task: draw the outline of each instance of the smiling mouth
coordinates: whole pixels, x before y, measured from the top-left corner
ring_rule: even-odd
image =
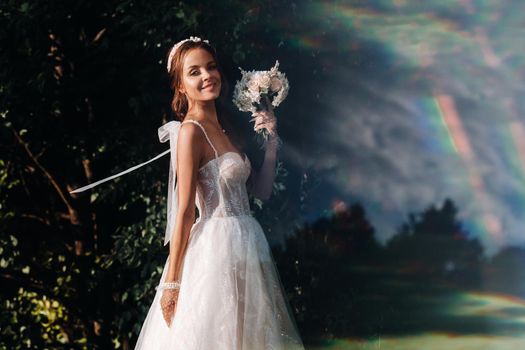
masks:
[[[210,88],[208,87],[213,87],[217,84],[214,83],[210,84],[209,84],[201,88],[203,89]]]

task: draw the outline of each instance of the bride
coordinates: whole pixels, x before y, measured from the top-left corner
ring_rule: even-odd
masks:
[[[255,130],[265,128],[271,136],[265,143],[264,161],[259,171],[254,170],[247,156],[235,148],[217,113],[215,101],[221,94],[222,74],[214,47],[207,40],[191,37],[173,45],[168,56],[168,71],[174,93],[172,108],[178,120],[169,122],[158,129],[161,142],[169,141],[171,154],[168,200],[168,224],[166,230],[165,244],[170,243],[169,252],[155,296],[141,329],[135,350],[156,349],[205,350],[304,349],[265,235],[259,223],[251,214],[247,191],[263,200],[269,199],[274,181],[276,156],[280,140],[276,131],[276,119],[272,109],[254,113]],[[195,206],[200,216],[195,223]]]

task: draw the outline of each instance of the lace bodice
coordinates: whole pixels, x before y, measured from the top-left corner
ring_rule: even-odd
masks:
[[[200,168],[198,175],[196,200],[199,211],[199,221],[215,217],[250,215],[249,199],[247,192],[246,183],[251,171],[251,165],[248,157],[237,152],[229,151],[219,155],[213,144],[209,138],[204,128],[199,122],[192,120],[186,120],[182,124],[192,122],[200,127],[214,152],[215,157]]]

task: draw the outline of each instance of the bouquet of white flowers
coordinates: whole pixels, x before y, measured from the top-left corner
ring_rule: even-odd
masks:
[[[241,67],[242,78],[236,83],[233,95],[233,101],[240,111],[257,112],[263,110],[268,110],[269,108],[265,101],[269,101],[273,107],[277,107],[287,96],[289,89],[289,84],[285,74],[278,70],[279,63],[277,60],[275,64],[269,71],[244,71]],[[259,129],[258,132],[261,130],[266,131],[265,129]]]

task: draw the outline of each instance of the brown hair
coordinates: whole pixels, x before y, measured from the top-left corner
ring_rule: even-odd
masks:
[[[178,89],[182,86],[182,82],[183,62],[184,58],[189,51],[196,48],[201,48],[207,51],[211,54],[217,65],[217,68],[221,77],[221,91],[218,99],[224,98],[227,89],[222,68],[220,65],[215,48],[209,44],[203,41],[196,42],[189,40],[178,47],[172,59],[169,73],[170,79],[170,86],[173,92],[173,97],[171,103],[171,108],[174,113],[176,120],[183,121],[188,111],[188,102],[185,94],[181,93]],[[170,49],[166,57],[167,60],[171,51]]]
[[[169,72],[170,82],[170,87],[173,92],[173,97],[171,103],[171,108],[175,115],[176,120],[183,121],[188,111],[188,102],[185,94],[181,93],[178,89],[182,86],[183,61],[186,54],[191,50],[197,48],[201,48],[209,52],[215,61],[221,77],[221,89],[219,97],[216,100],[217,115],[220,123],[230,135],[230,139],[235,146],[242,149],[245,145],[245,141],[233,124],[229,116],[226,102],[229,86],[228,82],[218,58],[215,48],[209,44],[203,41],[196,42],[189,40],[179,46],[172,59]],[[167,62],[171,49],[166,55]]]

